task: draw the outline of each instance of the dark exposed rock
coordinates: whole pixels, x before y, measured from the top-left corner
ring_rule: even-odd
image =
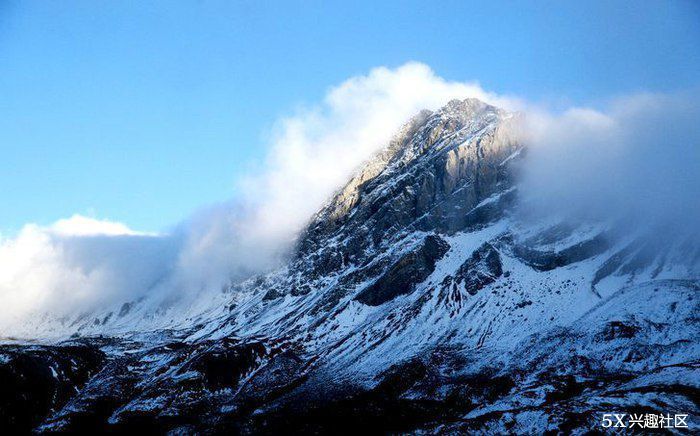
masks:
[[[520,260],[534,268],[541,271],[547,271],[581,261],[597,255],[609,248],[609,237],[605,234],[600,234],[595,237],[586,241],[575,244],[560,251],[550,251],[546,252],[533,249],[523,245],[516,244],[513,248],[513,252]]]
[[[255,405],[263,404],[272,400],[290,391],[304,380],[303,373],[306,364],[305,360],[293,351],[288,350],[279,354],[272,356],[269,361],[258,371],[254,375],[251,379],[242,389],[240,393],[241,401]]]
[[[640,331],[640,327],[633,324],[621,322],[622,321],[612,321],[607,323],[603,332],[603,338],[608,341],[619,338],[632,338]]]
[[[387,272],[376,281],[358,294],[355,299],[364,304],[375,306],[385,303],[400,295],[404,295],[413,292],[415,286],[423,281],[434,271],[437,261],[442,258],[449,249],[449,244],[437,235],[429,235],[423,241],[418,248],[407,253],[391,266]]]
[[[254,416],[249,422],[244,432],[248,434],[330,434],[407,432],[418,428],[428,422],[455,416],[455,410],[440,400],[414,399],[403,398],[403,394],[414,385],[425,378],[427,369],[424,363],[416,359],[393,367],[380,376],[377,386],[368,390],[351,390],[329,401],[319,401],[309,397],[303,400],[289,401],[281,408]],[[324,394],[324,386],[318,386],[318,393]]]
[[[268,301],[280,298],[285,295],[282,293],[277,289],[276,288],[272,288],[267,291],[263,297],[263,301]]]
[[[490,243],[485,243],[473,253],[471,257],[460,266],[455,276],[455,284],[458,286],[463,285],[465,290],[470,294],[474,295],[485,286],[494,282],[503,274],[502,265],[498,251]]]
[[[190,370],[196,370],[203,375],[205,385],[211,389],[219,389],[225,387],[235,387],[242,376],[249,372],[255,367],[258,360],[266,354],[266,348],[261,342],[240,344],[235,341],[227,340],[222,340],[203,352],[199,353],[186,365],[180,368],[179,372],[183,373]]]
[[[65,404],[85,382],[104,365],[105,355],[95,347],[80,344],[53,346],[24,346],[0,345],[0,429],[9,433],[27,433],[41,422],[49,413]]]
[[[433,363],[416,358],[393,366],[378,376],[378,383],[373,388],[349,390],[339,395],[324,394],[325,386],[316,387],[322,398],[331,397],[331,401],[319,401],[312,398],[301,398],[288,399],[282,407],[256,415],[249,422],[244,432],[250,434],[302,433],[307,434],[367,433],[376,434],[414,432],[418,430],[431,427],[439,423],[460,421],[460,417],[484,401],[494,401],[507,395],[515,386],[513,379],[490,370],[464,376],[448,381],[442,380],[448,388],[448,395],[436,395],[430,392],[437,387]]]
[[[516,304],[516,307],[519,308],[524,308],[533,304],[534,303],[530,300],[525,300]]]
[[[503,268],[499,253],[490,243],[484,243],[462,264],[454,275],[447,276],[441,283],[440,300],[444,302],[449,300],[457,303],[461,302],[465,294],[475,295],[486,286],[494,282],[503,275]]]
[[[136,387],[140,380],[136,374],[129,370],[130,364],[138,363],[129,359],[119,361],[109,363],[84,386],[80,391],[74,394],[78,397],[72,399],[69,408],[65,407],[55,414],[50,415],[36,431],[42,433],[95,434],[109,432],[113,432],[118,429],[124,431],[131,430],[126,426],[117,426],[109,423],[110,417],[131,398],[141,391]],[[157,429],[152,425],[143,425],[142,430],[151,429],[157,433]]]

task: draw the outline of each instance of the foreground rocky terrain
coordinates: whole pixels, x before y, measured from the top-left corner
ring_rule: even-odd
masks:
[[[419,113],[320,210],[305,229],[288,264],[275,271],[230,286],[202,313],[157,331],[110,334],[110,326],[124,326],[143,316],[137,300],[111,312],[65,321],[76,337],[48,344],[9,341],[0,347],[0,380],[5,387],[0,392],[0,427],[15,432],[130,431],[136,429],[156,432],[325,433],[344,431],[451,433],[582,433],[599,430],[603,413],[682,413],[697,418],[700,398],[700,313],[697,296],[700,289],[700,247],[694,234],[636,225],[623,217],[606,221],[574,219],[564,216],[523,216],[517,181],[527,150],[519,132],[520,117],[473,99],[451,102],[439,111]]]

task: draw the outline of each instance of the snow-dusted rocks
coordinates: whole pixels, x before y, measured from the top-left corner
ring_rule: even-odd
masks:
[[[154,332],[123,332],[108,340],[90,336],[110,332],[110,323],[133,321],[139,312],[137,302],[108,321],[83,327],[83,340],[107,357],[83,368],[80,389],[56,401],[29,425],[41,431],[149,429],[178,432],[268,432],[399,431],[501,433],[583,432],[599,429],[601,414],[618,412],[697,413],[700,311],[697,298],[700,274],[700,249],[694,234],[675,239],[650,238],[651,229],[633,231],[616,223],[569,221],[550,217],[533,222],[518,217],[518,173],[524,154],[518,127],[520,117],[473,99],[451,102],[439,111],[419,113],[311,219],[288,263],[279,269],[234,285],[195,316]]]
[[[359,302],[373,306],[382,304],[400,295],[408,294],[414,291],[415,287],[433,273],[436,264],[449,249],[449,245],[441,238],[435,235],[427,235],[415,249],[405,254],[394,264],[380,276],[377,281],[363,289],[355,298]]]

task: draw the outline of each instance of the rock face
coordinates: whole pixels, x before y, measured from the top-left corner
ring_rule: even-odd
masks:
[[[440,236],[429,235],[422,242],[419,247],[405,254],[374,283],[362,290],[354,299],[366,305],[376,306],[391,300],[397,296],[411,293],[415,290],[416,286],[425,280],[435,269],[436,262],[449,250],[449,246]]]
[[[181,323],[184,327],[134,333],[107,339],[98,336],[113,320],[85,328],[78,356],[70,342],[51,346],[13,345],[0,350],[0,375],[15,386],[0,405],[1,425],[14,431],[63,432],[143,431],[185,433],[262,433],[399,432],[519,434],[599,431],[601,413],[697,413],[700,317],[697,296],[700,273],[700,246],[693,237],[659,241],[606,223],[582,223],[547,217],[535,223],[519,219],[517,177],[524,153],[519,134],[519,117],[474,99],[451,102],[439,111],[419,113],[311,219],[287,265],[273,272],[232,285],[223,296],[227,301]],[[38,404],[29,415],[13,404]],[[136,313],[129,305],[116,319],[127,319]],[[36,378],[40,388],[27,387],[25,378]],[[60,377],[52,382],[51,367]]]
[[[464,293],[475,295],[483,288],[499,279],[503,274],[502,265],[498,251],[489,243],[484,243],[481,247],[474,252],[459,268],[454,276],[448,276],[443,280],[442,285],[444,290],[451,290],[453,298],[457,298]]]
[[[104,364],[105,355],[94,346],[81,344],[66,344],[59,346],[34,346],[0,345],[0,420],[0,428],[12,433],[25,432],[39,424],[50,413],[63,406]]]
[[[326,265],[335,252],[350,261],[363,261],[367,255],[374,256],[377,248],[391,246],[397,240],[388,236],[418,230],[452,233],[471,223],[464,216],[480,202],[509,184],[512,168],[501,163],[520,150],[521,146],[517,141],[517,117],[474,99],[453,101],[437,113],[430,116],[423,114],[410,122],[378,158],[356,177],[323,209],[316,216],[299,242],[298,259],[317,259],[327,268],[321,268],[325,274],[342,267],[342,262]],[[327,241],[340,236],[344,243],[342,248],[328,247]]]

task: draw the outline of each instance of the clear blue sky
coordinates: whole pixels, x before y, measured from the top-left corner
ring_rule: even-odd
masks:
[[[232,197],[235,177],[264,157],[265,133],[276,119],[299,104],[319,101],[328,87],[380,65],[394,67],[410,60],[425,62],[441,76],[453,80],[478,80],[488,90],[554,103],[597,104],[609,97],[639,91],[676,91],[700,85],[700,1],[440,1],[244,2],[222,1],[22,1],[0,0],[0,231],[15,231],[28,221],[47,224],[59,218],[93,210],[98,217],[122,221],[139,230],[161,230],[187,216],[195,207]]]

